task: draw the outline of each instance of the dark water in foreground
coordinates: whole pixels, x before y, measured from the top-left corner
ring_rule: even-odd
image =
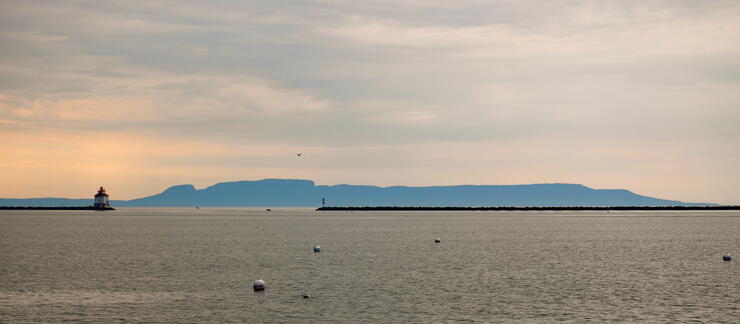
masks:
[[[728,250],[740,259],[740,211],[716,212],[517,212],[318,212],[308,209],[274,209],[268,214],[262,209],[123,208],[113,212],[63,211],[0,211],[0,322],[173,322],[177,323],[336,322],[543,322],[740,322],[740,265],[737,260],[725,263],[720,257]],[[250,286],[259,276],[269,284],[266,293],[254,293]],[[311,252],[316,242],[322,246],[322,253]],[[303,300],[301,292],[313,294],[313,299]]]

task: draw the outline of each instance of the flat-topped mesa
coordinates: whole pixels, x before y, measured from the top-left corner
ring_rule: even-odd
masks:
[[[145,197],[126,201],[112,201],[116,206],[137,207],[153,206],[166,207],[220,206],[247,207],[283,207],[332,206],[426,206],[430,207],[461,206],[567,207],[604,206],[717,206],[711,203],[693,203],[643,196],[624,189],[594,189],[578,184],[552,183],[521,185],[464,185],[413,187],[403,186],[382,187],[363,185],[316,185],[312,180],[288,179],[264,179],[255,181],[222,182],[202,189],[197,189],[191,185],[180,185],[171,187],[160,193]],[[13,206],[86,206],[90,199],[78,199],[74,200],[53,198],[7,199],[0,198],[0,205]],[[104,206],[105,196],[103,197],[98,206]]]

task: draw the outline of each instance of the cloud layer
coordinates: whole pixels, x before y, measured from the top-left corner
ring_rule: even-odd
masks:
[[[350,183],[382,185],[503,184],[546,182],[575,182],[602,188],[628,188],[647,195],[690,201],[738,203],[735,193],[740,189],[740,107],[740,5],[735,1],[623,1],[612,3],[586,1],[404,1],[364,1],[360,3],[329,1],[155,1],[137,4],[109,1],[6,1],[0,4],[0,166],[8,176],[0,180],[0,197],[49,195],[83,197],[102,182],[122,199],[142,196],[176,183],[192,183],[201,186],[224,180],[294,177],[313,179],[322,184]]]

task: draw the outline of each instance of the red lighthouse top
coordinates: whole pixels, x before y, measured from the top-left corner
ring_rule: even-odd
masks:
[[[109,196],[106,192],[104,188],[101,186],[98,192],[95,196],[95,197],[104,196]]]

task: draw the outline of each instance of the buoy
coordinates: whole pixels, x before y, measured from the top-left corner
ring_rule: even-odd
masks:
[[[314,253],[317,253],[321,251],[321,249],[319,245],[315,245],[313,249]]]
[[[441,241],[440,237],[439,239],[438,237],[436,240],[435,238],[435,243],[440,243]]]
[[[253,285],[253,289],[256,291],[261,291],[265,290],[266,286],[265,281],[261,279],[259,279],[255,281]]]
[[[732,255],[729,253],[725,253],[723,256],[723,260],[726,261],[731,261],[732,259]]]

